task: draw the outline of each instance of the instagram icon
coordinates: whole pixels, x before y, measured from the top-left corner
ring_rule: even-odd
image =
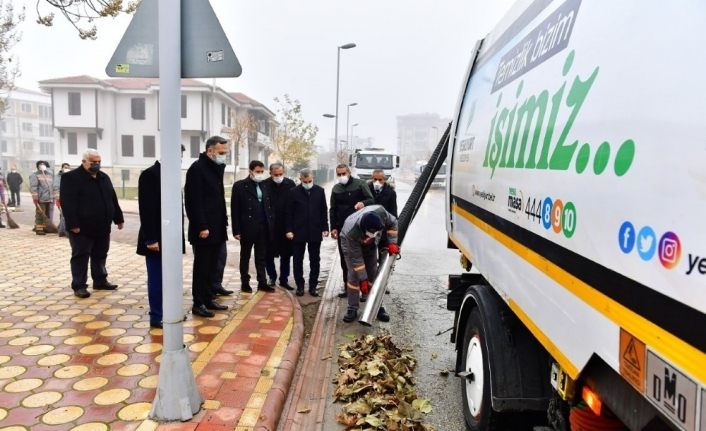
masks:
[[[679,262],[681,255],[681,246],[679,238],[674,232],[667,232],[660,239],[658,248],[660,261],[663,266],[668,269],[674,268]]]

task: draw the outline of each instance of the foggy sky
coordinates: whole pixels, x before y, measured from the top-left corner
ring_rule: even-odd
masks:
[[[359,123],[355,135],[375,138],[376,145],[394,148],[396,144],[396,116],[413,113],[435,112],[444,117],[451,117],[474,43],[485,35],[505,13],[512,0],[349,0],[210,0],[243,67],[243,74],[240,78],[217,79],[217,85],[228,91],[241,91],[274,109],[273,98],[287,93],[301,101],[306,120],[320,126],[317,145],[328,146],[334,134],[334,120],[321,117],[325,113],[335,113],[336,47],[351,41],[359,46],[341,52],[341,74],[339,120],[339,135],[345,135],[346,105],[356,101],[359,105],[351,108],[351,123]],[[27,6],[27,18],[22,27],[23,39],[15,50],[21,66],[22,76],[15,82],[19,86],[36,90],[38,80],[84,74],[106,79],[104,69],[129,22],[129,17],[110,18],[97,21],[99,31],[97,41],[81,41],[70,24],[57,14],[53,28],[36,25],[35,1],[13,0]]]

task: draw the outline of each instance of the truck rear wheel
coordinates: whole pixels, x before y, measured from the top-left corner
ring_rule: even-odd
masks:
[[[498,414],[492,410],[490,398],[490,379],[487,353],[484,340],[486,335],[483,326],[480,311],[475,307],[471,312],[466,322],[462,358],[462,370],[465,377],[462,384],[463,406],[464,417],[467,425],[472,431],[482,431],[496,429],[493,425],[496,421],[494,416]]]

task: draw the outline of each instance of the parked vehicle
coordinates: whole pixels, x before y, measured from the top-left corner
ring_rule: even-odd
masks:
[[[353,175],[366,181],[372,179],[372,172],[377,169],[382,169],[385,173],[388,183],[394,186],[397,172],[399,167],[399,156],[395,154],[379,148],[367,148],[365,149],[356,149],[354,154],[349,155],[349,164]]]

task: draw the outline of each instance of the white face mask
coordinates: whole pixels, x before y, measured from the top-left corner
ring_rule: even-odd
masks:
[[[349,180],[349,176],[348,175],[338,176],[338,182],[343,185],[345,185],[347,184]]]
[[[278,176],[276,177],[274,176],[272,177],[274,182],[277,184],[281,184],[283,182],[284,178],[283,174],[282,176]]]
[[[64,168],[62,171],[65,173],[69,172],[71,169],[69,168]]]
[[[258,183],[262,182],[265,178],[265,174],[263,173],[256,173],[258,174],[253,174],[251,177],[253,180],[254,181]]]
[[[377,232],[367,232],[366,230],[366,236],[369,238],[375,238],[377,236]]]
[[[375,191],[376,190],[381,190],[383,186],[383,183],[379,181],[376,181],[373,183]]]
[[[38,169],[43,172],[44,171],[45,171],[47,167],[44,165],[40,165],[39,164]]]
[[[217,164],[222,165],[226,163],[226,155],[224,154],[225,155],[216,154],[214,160]]]
[[[311,183],[302,183],[303,188],[307,190],[310,190],[313,186],[314,185],[313,182],[309,182]]]

